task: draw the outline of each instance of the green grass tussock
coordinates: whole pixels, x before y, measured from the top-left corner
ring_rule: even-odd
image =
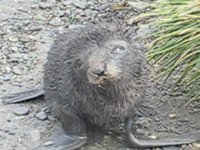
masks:
[[[159,64],[159,77],[169,77],[176,68],[181,67],[180,77],[178,80],[178,82],[186,83],[190,90],[189,91],[190,95],[196,98],[200,95],[199,82],[200,84],[200,0],[168,0],[164,1],[158,1],[152,4],[152,10],[149,12],[138,17],[142,18],[147,17],[153,18],[151,22],[156,30],[150,35],[154,38],[150,45],[150,49],[147,54],[147,58],[155,63]]]

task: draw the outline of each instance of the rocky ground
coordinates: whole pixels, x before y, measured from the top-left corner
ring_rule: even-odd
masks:
[[[131,25],[135,16],[145,10],[146,12],[149,1],[131,0],[125,3],[119,0],[29,0],[0,0],[0,96],[11,93],[13,93],[36,87],[42,84],[43,67],[49,47],[55,35],[68,28],[72,28],[89,23],[103,20],[108,16],[113,16],[125,20],[127,24]],[[187,135],[191,133],[200,134],[200,101],[191,102],[185,109],[184,105],[188,100],[185,94],[185,90],[177,87],[175,91],[171,96],[169,92],[172,86],[170,81],[165,87],[153,83],[149,83],[148,91],[144,105],[152,106],[153,110],[149,110],[141,111],[143,116],[138,119],[136,123],[140,136],[144,135],[153,138],[159,137],[160,138],[171,137],[179,135]],[[21,104],[10,105],[6,106],[0,103],[0,150],[29,150],[48,136],[59,124],[55,119],[48,115],[48,110],[43,101],[39,99],[38,100]],[[100,144],[95,144],[82,148],[88,150],[104,150],[126,149],[123,144],[119,143],[120,139],[113,139],[106,135],[104,141]],[[165,150],[183,150],[200,149],[199,144],[195,144],[176,147],[161,148]],[[137,30],[141,36],[148,32],[148,26]],[[157,147],[157,150],[162,149]],[[50,143],[44,143],[47,145]]]

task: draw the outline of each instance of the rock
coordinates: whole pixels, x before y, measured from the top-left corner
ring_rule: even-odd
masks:
[[[96,10],[102,11],[109,7],[109,5],[110,4],[106,3],[102,5],[101,5],[95,9],[98,9]]]
[[[83,9],[86,9],[88,6],[89,5],[85,2],[83,2],[79,0],[74,0],[73,3],[76,7]]]
[[[9,56],[9,61],[12,62],[19,62],[25,60],[23,59],[27,59],[28,55],[26,54],[18,53],[14,53],[7,56]]]
[[[44,111],[42,111],[38,113],[34,116],[40,120],[44,121],[44,120],[48,119],[48,117]]]
[[[44,146],[50,146],[54,144],[54,141],[48,141],[44,143]]]
[[[85,12],[84,11],[80,9],[76,9],[75,13],[80,15],[83,16],[85,15]]]
[[[82,27],[84,27],[84,25],[79,25],[81,24],[77,25],[72,24],[68,26],[68,29],[72,29]]]
[[[11,74],[5,74],[3,77],[3,81],[10,81],[12,76]]]
[[[91,1],[87,1],[87,5],[89,6],[93,6],[94,4],[95,3]]]
[[[86,9],[85,11],[85,15],[88,16],[92,16],[93,12],[91,9]]]
[[[59,11],[58,14],[59,17],[64,17],[66,13],[65,11]]]
[[[9,41],[13,42],[17,42],[18,40],[18,38],[14,36],[10,36],[9,39]]]
[[[39,3],[39,6],[37,6],[41,9],[51,9],[52,6],[50,4],[46,3]]]
[[[11,71],[11,68],[8,66],[5,67],[5,72],[8,73],[12,72]]]
[[[64,0],[62,3],[63,5],[68,6],[74,3],[72,2],[75,0]]]
[[[29,31],[33,32],[42,30],[42,27],[38,26],[40,27],[36,26],[31,26],[33,27],[29,27],[28,30]]]
[[[41,135],[39,131],[37,130],[33,130],[32,132],[31,130],[30,137],[32,142],[36,142],[40,141],[41,137]]]
[[[28,108],[16,105],[14,106],[9,110],[12,111],[15,115],[22,116],[28,115],[28,114],[30,110]]]
[[[137,125],[149,124],[149,123],[151,119],[146,117],[139,117],[137,121],[136,122]]]
[[[58,17],[54,18],[48,23],[51,25],[57,27],[64,25],[64,22]]]
[[[13,69],[13,73],[17,75],[21,75],[22,73],[22,72],[18,67],[14,67]]]

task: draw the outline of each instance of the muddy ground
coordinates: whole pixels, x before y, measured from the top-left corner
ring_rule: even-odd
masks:
[[[73,28],[85,24],[89,22],[98,21],[109,15],[118,16],[119,19],[126,20],[127,24],[132,24],[134,16],[146,10],[149,1],[128,1],[129,5],[125,7],[123,5],[115,6],[116,2],[120,2],[120,0],[68,0],[0,0],[0,96],[33,88],[42,85],[43,67],[49,47],[55,35],[62,32],[67,28]],[[142,114],[136,122],[137,130],[140,136],[146,136],[150,138],[161,138],[196,134],[200,134],[200,101],[191,102],[186,108],[184,105],[188,100],[185,91],[182,87],[176,87],[174,94],[169,94],[172,88],[173,78],[167,82],[166,86],[159,85],[152,82],[149,83],[147,95],[143,105],[151,107],[153,109],[141,109],[140,111]],[[54,117],[47,116],[48,110],[42,98],[31,102],[6,106],[0,103],[0,150],[29,150],[39,143],[43,143],[45,138],[49,136],[59,124]],[[121,145],[121,139],[108,135],[104,137],[103,142],[99,144],[95,143],[82,148],[86,150],[114,150],[119,149],[123,150],[127,149],[123,143]],[[161,149],[166,150],[195,150],[200,149],[199,143],[186,145],[175,147],[157,148],[157,150]],[[146,27],[138,30],[138,33],[142,35],[150,30]]]

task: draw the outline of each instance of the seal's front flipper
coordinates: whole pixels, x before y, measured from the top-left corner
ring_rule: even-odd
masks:
[[[40,88],[38,88],[25,91],[17,93],[15,93],[1,97],[3,105],[4,104],[11,104],[23,102],[34,99],[36,98],[44,95],[44,91],[42,87]]]
[[[85,136],[75,136],[67,135],[65,131],[62,129],[61,128],[57,129],[52,136],[51,136],[46,140],[43,141],[41,145],[34,149],[35,150],[74,150],[81,147],[86,143],[87,139],[87,137]]]

